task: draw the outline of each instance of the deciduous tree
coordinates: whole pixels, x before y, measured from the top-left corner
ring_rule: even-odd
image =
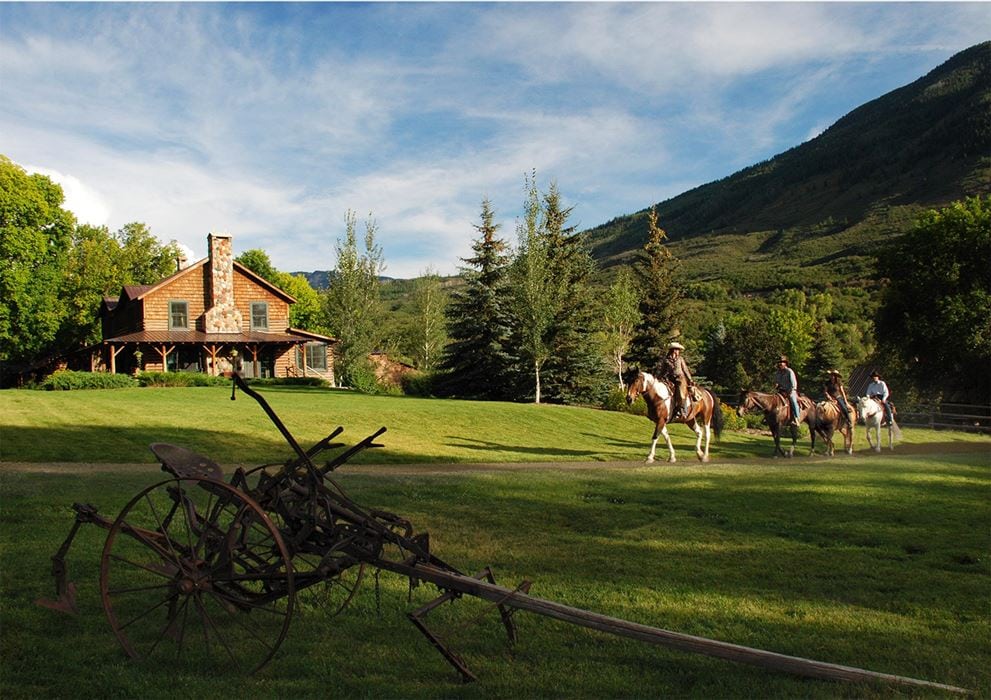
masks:
[[[62,188],[47,177],[38,174],[30,175],[5,156],[0,156],[0,301],[0,363],[28,363],[50,350],[65,316],[65,309],[60,294],[66,256],[75,222],[72,214],[62,208],[64,198]]]
[[[913,230],[898,239],[877,258],[878,269],[888,282],[876,319],[881,364],[899,367],[918,388],[936,397],[952,394],[965,400],[987,404],[991,397],[991,285],[991,196],[969,198],[939,210],[930,210],[920,216]]]
[[[542,396],[541,371],[553,351],[553,329],[556,313],[560,305],[564,290],[559,280],[553,275],[551,267],[551,252],[549,242],[541,229],[541,203],[534,175],[526,177],[523,219],[517,225],[518,248],[511,269],[512,285],[514,292],[513,312],[515,332],[519,340],[519,346],[522,363],[531,373],[534,402],[540,404]]]
[[[377,225],[370,214],[365,223],[364,252],[359,252],[357,240],[357,218],[354,212],[349,210],[345,218],[346,229],[344,239],[338,239],[336,246],[337,261],[326,297],[326,310],[330,331],[339,341],[336,346],[337,360],[335,371],[339,380],[345,385],[366,384],[368,377],[368,355],[376,349],[381,308],[379,296],[380,282],[379,278],[385,267],[382,250],[375,240]]]
[[[611,367],[616,376],[620,388],[624,388],[623,375],[626,354],[641,316],[639,309],[639,294],[628,269],[623,267],[607,291],[602,309],[603,345],[607,352],[611,363]]]

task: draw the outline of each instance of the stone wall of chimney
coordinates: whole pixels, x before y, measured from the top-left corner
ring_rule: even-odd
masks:
[[[209,259],[210,272],[209,305],[204,318],[204,330],[208,333],[236,333],[242,330],[242,316],[234,302],[234,280],[232,239],[230,235],[210,233],[208,237]]]

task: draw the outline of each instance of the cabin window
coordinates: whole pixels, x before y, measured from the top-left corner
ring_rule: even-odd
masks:
[[[321,371],[327,371],[327,344],[314,342],[315,343],[307,343],[302,350],[297,347],[296,356],[297,366],[302,367],[303,363],[303,352],[305,352],[306,368]]]
[[[251,328],[259,330],[268,330],[268,304],[265,302],[253,302],[251,305]]]
[[[177,330],[188,330],[189,326],[188,303],[184,301],[169,301],[169,328]]]

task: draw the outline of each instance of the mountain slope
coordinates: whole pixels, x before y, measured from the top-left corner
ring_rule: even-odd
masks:
[[[813,140],[725,178],[699,187],[656,205],[661,225],[668,232],[673,251],[684,261],[688,278],[719,279],[705,269],[725,258],[782,269],[752,270],[742,277],[727,269],[731,287],[756,290],[770,283],[787,286],[810,276],[813,281],[829,282],[836,276],[871,276],[867,243],[902,232],[920,208],[940,205],[963,196],[991,191],[991,41],[964,50],[918,80],[855,109]],[[646,234],[646,209],[587,231],[594,255],[604,267],[625,263],[643,244]],[[825,265],[830,272],[808,268]]]

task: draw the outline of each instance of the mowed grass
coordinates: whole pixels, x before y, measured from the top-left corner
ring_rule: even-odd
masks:
[[[344,423],[349,444],[384,424],[386,449],[371,451],[363,462],[395,464],[395,469],[344,469],[336,476],[356,502],[400,514],[431,535],[432,551],[467,572],[491,565],[500,583],[511,587],[528,578],[537,596],[632,621],[786,654],[951,684],[991,696],[991,565],[991,440],[908,429],[894,453],[772,460],[767,436],[725,433],[707,466],[693,461],[685,426],[675,427],[678,464],[640,465],[651,428],[645,419],[585,409],[437,401],[267,389],[265,395],[305,446]],[[517,615],[521,641],[509,648],[495,612],[469,597],[434,611],[427,621],[463,654],[480,682],[465,685],[404,616],[438,593],[426,584],[409,593],[405,579],[382,573],[378,597],[372,577],[343,615],[302,605],[275,660],[255,677],[211,671],[177,673],[166,665],[129,662],[115,642],[101,608],[98,591],[99,561],[105,533],[91,525],[83,528],[69,557],[70,576],[79,586],[80,617],[70,618],[32,604],[53,594],[49,560],[73,524],[72,501],[90,502],[111,518],[137,493],[162,477],[157,468],[15,467],[10,462],[148,462],[147,442],[174,441],[210,455],[225,465],[279,461],[289,454],[280,436],[250,397],[212,389],[140,390],[63,393],[0,392],[0,619],[0,696],[7,698],[61,697],[410,697],[626,697],[833,698],[944,697],[940,691],[809,680],[616,638],[525,613]],[[563,461],[629,461],[567,470],[541,464],[504,471],[471,467],[472,462]],[[444,474],[398,468],[401,463],[465,462],[464,472]]]
[[[352,445],[384,425],[388,430],[378,441],[387,447],[364,452],[353,463],[449,463],[576,461],[641,461],[646,454],[652,427],[644,417],[579,407],[374,396],[334,390],[270,387],[259,390],[304,448],[315,443],[340,424],[346,430],[337,439]],[[135,463],[154,463],[148,444],[168,441],[204,454],[223,464],[258,464],[284,460],[289,452],[285,441],[255,401],[239,392],[236,401],[230,401],[230,391],[222,388],[136,389],[57,392],[0,391],[0,461]],[[715,458],[733,458],[770,455],[771,439],[761,434],[726,432],[710,449]],[[906,429],[903,446],[964,441],[991,446],[989,437]],[[679,423],[669,428],[680,460],[694,460],[694,433]],[[856,449],[867,449],[863,427],[857,427]],[[808,437],[799,440],[798,454],[808,453]]]
[[[490,564],[504,586],[531,579],[533,595],[649,625],[807,658],[967,687],[986,697],[991,680],[988,533],[991,522],[991,458],[973,451],[955,456],[863,456],[845,459],[568,470],[495,471],[439,474],[341,473],[338,479],[358,503],[402,514],[431,536],[433,552],[469,572]],[[371,577],[350,608],[336,618],[311,607],[300,610],[276,659],[254,678],[211,671],[176,674],[166,665],[126,661],[103,616],[96,585],[104,533],[91,525],[82,531],[69,558],[70,573],[79,586],[80,617],[70,618],[33,605],[33,600],[53,593],[49,560],[72,524],[71,501],[91,502],[111,517],[156,476],[133,471],[16,472],[6,469],[0,481],[1,695],[6,698],[61,697],[513,697],[940,697],[940,692],[807,680],[604,635],[520,612],[520,642],[510,649],[495,612],[469,597],[441,608],[428,619],[464,656],[481,681],[466,686],[404,617],[437,593],[425,584],[409,594],[404,578],[382,574],[379,608]]]

